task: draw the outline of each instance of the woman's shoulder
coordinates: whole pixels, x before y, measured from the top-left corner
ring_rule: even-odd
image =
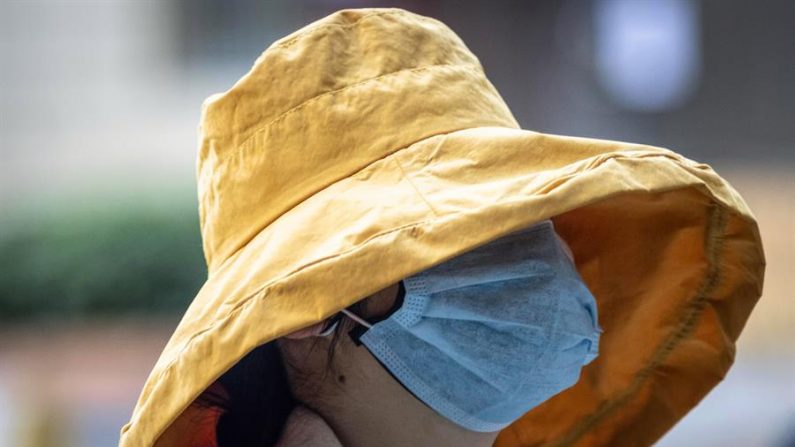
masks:
[[[342,445],[334,432],[324,419],[320,415],[303,405],[298,405],[290,414],[286,422],[281,436],[275,447],[294,447],[310,445],[320,447],[342,447]]]

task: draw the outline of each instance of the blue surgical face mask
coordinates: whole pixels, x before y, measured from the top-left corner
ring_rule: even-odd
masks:
[[[582,367],[597,356],[600,329],[595,300],[578,273],[566,248],[556,234],[551,220],[545,220],[531,227],[508,235],[404,279],[405,294],[400,307],[385,319],[371,324],[347,310],[342,311],[367,329],[359,339],[403,386],[435,411],[458,425],[473,431],[488,432],[501,430],[529,410],[576,383]]]

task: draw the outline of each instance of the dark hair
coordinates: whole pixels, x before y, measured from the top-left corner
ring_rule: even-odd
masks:
[[[215,434],[218,447],[243,446],[271,447],[278,441],[290,414],[299,403],[291,391],[285,366],[286,361],[275,339],[252,350],[219,378],[193,402],[200,407],[217,409],[221,411],[216,427]],[[326,328],[335,322],[340,321],[334,330],[329,343],[326,367],[324,374],[330,371],[335,349],[343,331],[347,329],[355,343],[359,344],[358,338],[364,328],[354,324],[349,330],[348,320],[342,318],[342,312],[327,320]],[[401,279],[395,303],[385,314],[368,318],[374,324],[385,319],[402,306],[406,290]],[[367,311],[367,299],[362,299],[346,308],[358,316]],[[300,372],[300,369],[290,364],[292,371]],[[315,337],[315,343],[321,340]]]
[[[287,377],[284,358],[275,340],[254,349],[221,376],[213,385],[221,385],[210,387],[195,400],[193,404],[206,408],[216,408],[222,411],[216,427],[216,439],[218,447],[239,446],[273,446],[281,435],[288,417],[299,402],[291,392]],[[327,366],[331,366],[331,361],[342,330],[347,325],[337,324],[330,341]],[[361,300],[347,308],[357,314],[364,309],[365,300]],[[330,319],[329,324],[335,319]]]

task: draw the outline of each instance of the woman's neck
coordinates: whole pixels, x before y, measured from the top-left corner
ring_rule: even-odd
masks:
[[[462,447],[491,447],[500,432],[477,432],[465,429],[445,418],[412,395],[385,370],[363,345],[358,347],[344,342],[335,356],[333,371],[328,371],[313,397],[321,397],[310,403],[333,430],[344,447]]]

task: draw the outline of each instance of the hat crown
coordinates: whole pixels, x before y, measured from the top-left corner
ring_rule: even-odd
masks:
[[[266,226],[311,195],[391,153],[430,136],[473,127],[492,126],[520,128],[507,105],[485,75],[482,65],[456,34],[442,22],[398,8],[341,9],[274,42],[256,60],[252,68],[227,91],[209,96],[202,104],[197,169],[200,221],[206,261],[211,274]]]

